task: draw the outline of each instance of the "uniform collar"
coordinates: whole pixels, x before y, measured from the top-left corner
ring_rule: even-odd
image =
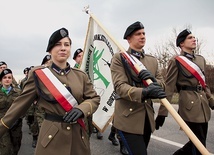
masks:
[[[128,51],[130,51],[131,54],[135,56],[135,57],[139,59],[144,57],[145,55],[145,53],[143,49],[141,50],[143,51],[137,51],[130,48]]]
[[[67,67],[64,69],[60,69],[56,64],[52,63],[51,67],[57,74],[62,75],[66,75],[70,72],[71,68],[69,63],[66,64]]]
[[[194,52],[191,54],[184,51],[182,51],[181,55],[185,56],[186,57],[191,60],[192,60],[196,57],[195,56]]]

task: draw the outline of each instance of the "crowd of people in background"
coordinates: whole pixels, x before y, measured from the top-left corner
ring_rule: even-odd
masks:
[[[72,68],[67,60],[71,54],[71,46],[72,42],[67,29],[63,28],[57,30],[50,36],[46,52],[49,52],[43,59],[41,65],[28,67],[24,68],[23,72],[25,76],[18,84],[13,76],[13,71],[7,67],[7,63],[3,61],[0,62],[0,116],[1,120],[0,127],[0,155],[17,155],[21,146],[23,119],[24,117],[29,128],[29,132],[32,136],[32,147],[36,148],[35,155],[48,154],[56,155],[60,154],[67,155],[91,154],[89,141],[91,134],[96,133],[98,139],[103,140],[103,135],[93,123],[93,114],[99,106],[100,101],[100,97],[96,92],[87,74],[79,69],[84,52],[80,47],[73,53],[73,59],[76,63]],[[144,27],[142,23],[137,21],[129,26],[125,31],[124,38],[128,42],[129,46],[127,53],[135,57],[146,69],[141,70],[137,75],[129,64],[126,57],[119,52],[114,54],[110,66],[114,88],[118,96],[115,100],[115,108],[112,125],[108,138],[115,146],[120,145],[120,153],[124,155],[147,155],[147,148],[153,131],[159,129],[164,123],[168,113],[167,109],[161,104],[156,118],[154,118],[153,99],[161,99],[166,98],[170,101],[176,88],[181,97],[178,102],[180,115],[195,134],[204,146],[206,146],[206,139],[211,112],[210,109],[214,109],[214,100],[207,84],[206,86],[204,73],[205,59],[201,56],[194,54],[194,50],[196,47],[196,40],[192,33],[187,29],[183,31],[177,36],[176,45],[181,48],[181,54],[170,59],[165,81],[158,68],[158,63],[156,58],[150,55],[146,54],[143,48],[146,40]],[[200,155],[199,151],[190,140],[183,147],[175,152],[174,155],[185,154]],[[194,73],[188,70],[187,64],[191,64],[195,71]],[[144,82],[149,79],[153,82],[147,86]],[[196,79],[195,72],[199,73],[202,78]],[[142,121],[136,125],[136,120]],[[65,142],[62,144],[61,139]],[[182,62],[186,62],[185,66]]]

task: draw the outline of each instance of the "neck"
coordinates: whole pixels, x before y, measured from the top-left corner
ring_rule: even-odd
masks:
[[[186,53],[193,54],[194,52],[194,50],[192,49],[186,48],[182,48],[182,51],[185,51]]]
[[[130,48],[138,52],[141,52],[142,50],[142,48],[140,48],[134,47],[130,45]]]
[[[66,68],[67,63],[65,62],[59,63],[61,62],[54,62],[54,64],[58,66],[61,70],[62,69]]]
[[[7,89],[11,86],[9,85],[4,85],[3,83],[3,87],[6,89]]]

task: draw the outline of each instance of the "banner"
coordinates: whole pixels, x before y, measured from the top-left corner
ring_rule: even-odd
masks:
[[[101,98],[100,105],[96,112],[93,115],[93,122],[99,131],[103,132],[112,120],[114,109],[115,92],[114,91],[113,86],[110,69],[110,63],[111,59],[115,52],[116,52],[120,51],[118,47],[114,42],[105,32],[91,16],[89,19],[88,30],[85,43],[84,52],[82,63],[80,67],[80,69],[84,71],[88,74],[90,79],[94,85],[95,90],[99,94]]]

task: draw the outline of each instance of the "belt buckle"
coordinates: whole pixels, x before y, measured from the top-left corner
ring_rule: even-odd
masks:
[[[199,92],[203,90],[202,86],[201,85],[197,85],[196,88],[197,92]]]

